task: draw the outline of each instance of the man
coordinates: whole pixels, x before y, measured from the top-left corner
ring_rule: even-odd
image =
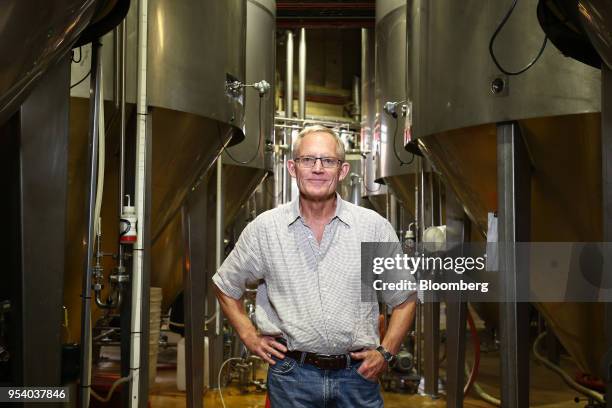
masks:
[[[296,407],[300,408],[332,406],[340,408],[383,407],[377,379],[399,347],[413,320],[416,294],[411,292],[394,292],[384,300],[393,311],[382,345],[378,337],[378,303],[361,301],[360,242],[398,242],[397,236],[389,223],[373,211],[359,207],[341,199],[336,192],[337,185],[349,173],[349,164],[344,161],[344,144],[332,130],[321,126],[311,126],[300,132],[293,146],[293,160],[288,160],[288,170],[297,183],[300,195],[292,202],[261,214],[245,228],[233,250],[213,278],[221,308],[247,348],[270,364],[268,375],[268,394],[273,408]],[[241,300],[246,284],[259,284],[256,302],[256,321],[259,333],[246,315]]]

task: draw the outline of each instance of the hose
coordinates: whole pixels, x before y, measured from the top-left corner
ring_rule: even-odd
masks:
[[[100,102],[99,115],[99,137],[98,164],[97,185],[95,207],[94,215],[95,213],[95,227],[94,236],[97,236],[101,229],[101,223],[100,216],[104,185],[105,155],[105,131],[104,108],[103,85],[103,68],[101,65],[100,70],[100,87],[99,98]]]
[[[117,386],[123,383],[129,382],[131,380],[132,376],[130,374],[129,376],[120,378],[113,383],[106,397],[102,397],[97,394],[93,389],[90,389],[90,392],[93,397],[99,401],[105,403],[109,402]]]
[[[497,59],[495,55],[493,47],[496,38],[512,14],[517,4],[518,0],[514,0],[510,8],[505,15],[500,23],[497,27],[490,39],[489,44],[489,52],[492,59],[495,64],[500,71],[505,74],[510,76],[519,75],[525,72],[529,69],[536,63],[543,53],[545,49],[547,44],[548,37],[545,33],[544,39],[539,51],[532,61],[525,66],[521,69],[517,71],[509,71],[503,68]]]
[[[473,386],[474,390],[481,399],[493,405],[497,406],[501,406],[501,401],[497,398],[492,396],[484,391],[478,383],[474,381]],[[469,370],[467,366],[467,364],[465,368],[466,375],[469,374]]]
[[[217,318],[217,314],[216,311],[213,315],[204,322],[205,326],[209,324]]]
[[[464,388],[464,398],[468,394],[470,390],[475,383],[478,375],[480,360],[480,341],[476,327],[471,313],[468,308],[467,313],[467,319],[470,330],[473,345],[474,349],[474,363],[472,368],[469,374],[468,380]]]
[[[233,357],[224,361],[221,366],[218,373],[218,388],[221,401],[222,405],[223,408],[226,408],[222,392],[221,379],[221,374],[224,366],[229,362],[235,360],[242,360],[242,358],[234,357]]]
[[[93,341],[97,341],[101,339],[110,334],[114,333],[117,330],[113,328],[114,329],[109,329],[108,331],[104,332],[93,338]]]
[[[541,341],[548,332],[542,332],[536,339],[533,345],[533,352],[536,359],[550,369],[558,374],[568,386],[586,396],[600,403],[605,403],[603,395],[597,392],[587,388],[577,383],[559,366],[551,362],[546,358],[542,356],[538,350]],[[475,391],[483,400],[497,406],[501,406],[501,401],[498,399],[488,394],[482,389],[478,383],[474,382],[473,386]],[[469,371],[466,365],[466,373]]]
[[[579,384],[566,373],[563,369],[540,354],[538,350],[539,344],[547,333],[545,330],[536,339],[533,346],[533,351],[535,358],[551,370],[557,373],[564,381],[570,387],[584,395],[602,404],[605,403],[603,395],[600,393],[592,390]]]

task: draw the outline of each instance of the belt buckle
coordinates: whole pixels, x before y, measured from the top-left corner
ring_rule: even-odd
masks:
[[[318,365],[320,369],[327,370],[336,369],[334,363],[337,359],[337,356],[333,355],[329,355],[319,354],[317,359],[319,364]]]

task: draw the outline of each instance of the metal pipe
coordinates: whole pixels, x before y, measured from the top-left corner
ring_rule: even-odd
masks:
[[[116,289],[113,293],[117,293],[117,300],[115,303],[112,298],[113,297],[109,297],[107,302],[102,301],[101,297],[101,293],[102,294],[100,290],[96,290],[95,293],[95,302],[98,307],[102,309],[106,309],[108,310],[121,307],[120,306],[121,298],[121,294],[120,289]]]
[[[121,53],[120,48],[121,44],[120,33],[120,27],[118,26],[113,29],[113,50],[114,54],[113,75],[113,99],[115,110],[118,110],[120,106],[120,69],[121,61],[120,63]]]
[[[81,348],[80,365],[81,369],[80,376],[80,407],[88,408],[90,395],[89,388],[90,384],[91,352],[89,345],[91,338],[91,285],[93,269],[93,244],[95,237],[95,206],[97,186],[99,135],[100,87],[101,62],[100,53],[101,43],[95,40],[92,45],[90,88],[90,113],[89,136],[89,187],[87,199],[87,222],[88,230],[86,246],[86,256],[84,262],[84,274],[82,283]]]
[[[359,174],[355,173],[350,173],[350,184],[351,188],[350,201],[357,206],[361,205],[361,188],[362,178]]]
[[[434,198],[433,172],[430,172],[427,177],[428,185],[430,211],[431,221],[431,226],[432,226],[436,225],[435,214],[436,214],[435,207],[436,202]]]
[[[419,226],[421,235],[425,230],[426,226],[425,221],[426,210],[425,205],[425,176],[423,158],[419,162],[419,175],[420,181],[419,185],[420,217],[420,222]]]
[[[145,216],[145,196],[147,152],[148,109],[147,102],[147,54],[148,0],[139,0],[138,9],[137,94],[136,151],[135,170],[135,193],[134,202],[138,224],[138,230],[137,239],[133,248],[132,287],[130,361],[130,367],[132,374],[129,391],[130,395],[130,406],[134,408],[139,406],[140,376],[141,356],[142,306],[144,270],[144,255],[143,251],[145,242],[143,231],[147,228]]]
[[[285,116],[290,119],[293,115],[293,72],[294,50],[294,36],[292,31],[288,30],[286,34],[286,77],[285,100]]]
[[[397,232],[399,228],[397,213],[398,213],[398,205],[397,198],[394,194],[390,195],[389,205],[390,211],[389,218],[388,218],[395,231]]]
[[[222,156],[220,155],[217,160],[216,183],[216,206],[215,229],[215,270],[219,269],[223,260],[224,247],[223,243],[224,239],[223,233],[224,229],[224,198],[223,181]],[[217,299],[215,302],[215,333],[217,336],[221,335],[221,318],[220,305]]]
[[[293,115],[293,62],[294,60],[293,31],[287,31],[286,50],[286,79],[285,102],[285,115],[289,120]],[[286,203],[290,200],[291,184],[291,178],[286,163],[291,151],[292,135],[292,130],[285,130],[283,133],[283,145],[288,148],[280,150],[281,183],[282,203]]]
[[[361,89],[361,85],[359,76],[353,76],[353,90],[352,94],[353,98],[353,120],[357,121],[361,121],[361,98],[360,93]]]
[[[443,225],[446,223],[443,219],[443,211],[442,192],[442,187],[443,189],[441,178],[442,177],[436,176],[438,191],[438,213],[439,225]],[[432,175],[435,174],[432,171]]]
[[[418,157],[418,172],[415,172],[415,225],[417,230],[415,234],[415,247],[418,252],[419,248],[419,245],[422,241],[423,221],[423,204],[421,200],[422,196],[422,187],[420,183],[422,182],[422,159]],[[422,311],[423,307],[421,301],[417,301],[416,310],[415,335],[415,349],[416,367],[417,375],[422,376],[423,372],[422,361],[423,352],[422,349]]]
[[[416,304],[415,323],[415,350],[416,370],[416,374],[421,378],[423,370],[422,367],[422,307],[423,307],[421,302],[417,300]]]
[[[355,129],[359,129],[361,125],[360,122],[349,120],[348,118],[344,118],[338,117],[339,118],[325,117],[312,115],[307,119],[302,119],[298,118],[274,117],[275,121],[283,121],[286,123],[297,123],[302,124],[306,123],[313,124],[320,124],[332,126],[338,126],[345,129],[350,130],[352,125]]]
[[[300,29],[299,46],[299,57],[298,61],[299,67],[298,78],[299,82],[298,95],[299,100],[298,105],[298,117],[301,119],[305,119],[306,107],[306,31],[305,27]]]
[[[94,343],[95,342],[100,340],[104,337],[115,332],[117,330],[114,328],[112,328],[104,332],[93,338]]]
[[[123,204],[125,188],[125,148],[126,126],[126,61],[125,57],[126,51],[126,42],[127,30],[125,20],[119,24],[118,30],[120,34],[119,45],[120,64],[119,71],[119,100],[120,122],[119,179],[119,216],[123,211]],[[118,269],[120,273],[123,271],[123,246],[119,242],[118,249]]]

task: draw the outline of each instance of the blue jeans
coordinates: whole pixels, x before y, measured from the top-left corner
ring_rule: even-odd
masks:
[[[267,382],[268,394],[272,408],[378,408],[383,407],[383,403],[378,382],[374,382],[363,377],[357,370],[362,362],[351,363],[351,367],[335,370],[322,370],[308,364],[301,364],[297,361],[289,357],[282,360],[272,357],[277,363],[269,366]]]

